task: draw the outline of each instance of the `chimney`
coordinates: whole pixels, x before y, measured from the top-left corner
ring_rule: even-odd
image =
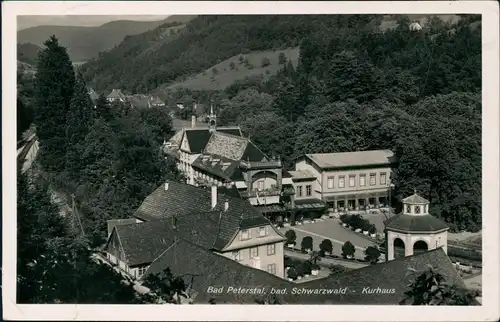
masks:
[[[228,211],[229,207],[229,202],[226,200],[224,204],[224,210],[225,212]]]
[[[167,191],[169,187],[169,183],[167,182],[166,182],[164,187],[165,191]]]
[[[174,214],[171,218],[172,229],[176,230],[175,229],[177,228],[177,218]]]
[[[212,185],[211,190],[211,203],[212,209],[216,207],[217,203],[217,187],[216,185]]]
[[[191,120],[191,128],[195,128],[196,126],[196,116],[194,115],[192,115]]]

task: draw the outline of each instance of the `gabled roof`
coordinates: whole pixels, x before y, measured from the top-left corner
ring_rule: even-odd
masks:
[[[407,204],[429,204],[430,202],[424,198],[415,193],[414,194],[406,198],[402,199],[402,203]]]
[[[252,267],[240,264],[230,259],[204,249],[186,240],[178,239],[175,243],[161,254],[150,266],[145,275],[160,273],[168,266],[174,276],[183,276],[187,286],[195,292],[194,303],[207,304],[212,297],[219,304],[236,304],[253,303],[261,296],[253,294],[237,294],[229,292],[213,293],[207,291],[209,286],[238,287],[251,289],[263,287],[268,291],[272,288],[287,289],[287,293],[277,297],[286,304],[335,304],[396,305],[402,300],[409,284],[416,276],[408,273],[410,268],[420,272],[427,270],[430,264],[445,276],[447,281],[455,284],[460,287],[465,286],[450,260],[441,248],[411,256],[369,266],[331,277],[297,284]],[[347,292],[343,294],[292,294],[292,288],[306,291],[339,289],[347,287]],[[375,293],[362,292],[365,290],[375,290]]]
[[[340,168],[356,166],[388,165],[395,163],[394,154],[391,150],[372,150],[370,151],[342,152],[340,153],[328,153],[306,154],[305,156],[315,163],[321,168]]]
[[[311,281],[296,285],[310,289],[323,289],[348,288],[347,294],[324,296],[317,295],[297,296],[290,296],[289,302],[299,302],[303,304],[370,304],[398,304],[403,298],[405,293],[408,289],[408,285],[413,281],[416,276],[409,273],[409,269],[414,269],[418,272],[422,272],[427,270],[429,265],[435,267],[441,274],[445,276],[447,281],[455,284],[459,287],[465,287],[463,280],[460,278],[454,266],[441,247],[433,250],[415,255],[396,259],[391,261],[368,266],[329,278]],[[376,293],[369,294],[362,291],[366,288],[368,290],[377,290],[377,288],[389,290],[394,289],[394,292]]]
[[[109,99],[118,99],[125,100],[126,97],[125,96],[121,91],[120,89],[113,89],[111,93],[106,97]]]
[[[213,132],[204,150],[205,153],[219,155],[231,160],[237,160],[262,161],[266,159],[266,157],[248,138],[218,132]]]
[[[218,127],[215,132],[210,132],[209,128],[184,128],[178,131],[169,141],[175,146],[179,148],[183,138],[186,137],[187,139],[192,153],[201,153],[206,147],[213,133],[220,133],[232,135],[238,137],[244,137],[239,127]]]
[[[211,210],[211,190],[174,182],[170,182],[168,190],[165,190],[163,185],[146,198],[134,215],[137,218],[152,222],[166,219],[176,216],[179,222],[187,225],[190,223],[189,229],[193,229],[199,225],[201,220],[191,221],[190,217],[206,215],[207,218],[212,218],[214,212],[219,214],[217,220],[212,220],[212,226],[217,225],[211,233],[205,233],[215,240],[211,245],[213,248],[221,250],[228,244],[236,233],[241,229],[271,224],[267,219],[246,200],[231,196],[235,193],[230,191],[230,195],[226,194],[229,190],[225,188],[218,190],[218,202],[215,208]],[[229,204],[228,211],[224,211],[224,204],[226,200]],[[209,227],[209,223],[206,222],[204,226]],[[211,235],[215,230],[216,234],[212,236]]]
[[[108,236],[111,235],[112,231],[113,231],[114,227],[121,225],[127,225],[136,223],[138,221],[134,218],[129,218],[125,219],[112,219],[107,221],[107,226]]]
[[[448,225],[440,219],[429,214],[421,215],[412,215],[401,213],[383,221],[386,229],[409,232],[436,232],[444,230],[449,229]]]
[[[137,223],[125,225],[119,225],[114,227],[113,233],[108,240],[108,245],[113,237],[113,234],[116,234],[121,245],[125,255],[125,259],[129,266],[134,266],[144,264],[148,264],[152,262],[168,247],[174,242],[174,235],[171,230],[170,226],[167,221],[162,222],[151,222]]]
[[[216,176],[227,180],[231,180],[235,171],[238,170],[239,161],[232,160],[219,155],[205,155],[202,154],[193,162],[192,166],[198,169]],[[216,162],[212,162],[212,160],[220,160]]]
[[[165,103],[158,97],[151,97],[150,99],[150,103],[153,105],[165,105]]]
[[[183,276],[185,282],[188,287],[195,291],[194,302],[208,304],[209,299],[213,297],[219,303],[254,303],[256,295],[243,294],[237,295],[226,292],[219,294],[214,294],[207,292],[208,286],[223,286],[227,288],[229,286],[247,288],[281,286],[291,286],[291,283],[265,271],[242,265],[221,255],[206,250],[186,240],[180,239],[156,259],[150,266],[145,275],[161,273],[168,266],[174,276]]]

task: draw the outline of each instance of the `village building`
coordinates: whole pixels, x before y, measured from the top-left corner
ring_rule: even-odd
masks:
[[[184,240],[205,250],[247,266],[266,271],[280,278],[284,277],[284,238],[269,221],[246,200],[236,197],[237,193],[224,187],[212,186],[210,190],[191,185],[173,182],[169,182],[156,189],[152,194],[148,196],[134,214],[134,218],[126,221],[108,223],[109,237],[104,249],[110,262],[133,278],[141,278],[149,267],[156,265],[155,260],[179,240]],[[185,258],[191,254],[183,254]]]
[[[157,96],[150,96],[148,102],[148,107],[165,107],[165,103]]]
[[[429,208],[430,202],[420,196],[416,192],[412,195],[402,200],[403,208],[401,212],[385,221],[386,250],[386,260],[390,261],[395,258],[409,256],[419,253],[438,248],[442,248],[445,253],[447,252],[447,232],[449,229],[448,225],[438,218],[433,216],[429,212]]]
[[[281,160],[277,157],[270,157],[263,153],[250,139],[244,136],[239,127],[218,127],[215,113],[211,107],[208,128],[197,128],[194,115],[192,119],[191,128],[184,128],[174,135],[169,141],[164,143],[164,152],[169,156],[175,158],[179,170],[186,175],[188,184],[204,187],[213,185],[236,188],[240,196],[245,199],[267,216],[277,220],[281,217],[289,217],[294,208],[293,195],[295,194],[291,177],[283,168]]]
[[[295,171],[291,171],[296,193],[296,199],[305,198],[311,198],[324,201],[328,204],[330,210],[334,212],[375,208],[388,206],[391,192],[391,169],[396,163],[393,152],[386,150],[365,151],[334,153],[305,154],[297,159],[295,165]]]
[[[119,102],[125,102],[127,99],[120,89],[113,89],[112,91],[106,98],[110,103],[118,101]]]

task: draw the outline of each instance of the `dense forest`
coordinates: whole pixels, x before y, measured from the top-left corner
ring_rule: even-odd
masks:
[[[476,231],[481,229],[481,27],[477,16],[466,16],[456,26],[449,26],[437,18],[432,18],[422,31],[408,31],[410,21],[405,17],[400,18],[396,29],[380,33],[368,28],[360,28],[354,22],[364,27],[366,21],[353,19],[352,25],[331,34],[306,37],[300,43],[299,65],[296,69],[289,61],[276,76],[267,81],[262,77],[254,77],[236,83],[223,91],[195,91],[183,89],[170,93],[170,101],[190,106],[195,102],[209,104],[210,100],[216,104],[220,125],[239,124],[267,154],[280,154],[288,168],[292,166],[292,159],[304,153],[338,152],[374,149],[393,149],[400,161],[393,178],[396,201],[414,192],[414,188],[431,201],[431,213],[449,222],[453,231],[464,230]]]
[[[160,151],[160,145],[165,135],[172,135],[171,119],[165,109],[131,110],[128,105],[120,104],[109,105],[102,95],[95,106],[90,100],[87,87],[81,75],[75,72],[66,50],[55,37],[51,37],[37,58],[36,77],[23,80],[21,88],[24,92],[29,84],[33,108],[31,118],[36,126],[36,131],[40,144],[40,152],[35,165],[24,175],[18,172],[18,303],[140,303],[152,301],[148,297],[138,296],[130,284],[123,284],[119,275],[106,265],[98,265],[93,252],[106,240],[106,219],[129,217],[143,199],[167,178],[178,180],[182,179],[174,165],[165,160]],[[74,195],[78,214],[61,216],[59,207],[52,202],[55,193],[62,194],[70,205]]]

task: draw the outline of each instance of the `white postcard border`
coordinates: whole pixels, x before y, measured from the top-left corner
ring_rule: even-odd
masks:
[[[2,96],[3,226],[2,291],[4,319],[17,320],[122,320],[219,321],[223,320],[242,321],[390,321],[446,321],[497,320],[499,316],[499,242],[499,108],[499,6],[496,1],[370,2],[355,1],[351,2],[281,1],[196,2],[186,1],[158,2],[136,1],[111,2],[89,1],[84,2],[54,1],[2,2]],[[346,14],[352,13],[387,14],[482,14],[482,94],[482,123],[483,127],[482,140],[483,171],[482,176],[483,225],[483,305],[476,307],[441,307],[301,305],[141,305],[16,305],[16,195],[16,139],[16,111],[16,15],[153,15],[158,13],[167,14]]]

